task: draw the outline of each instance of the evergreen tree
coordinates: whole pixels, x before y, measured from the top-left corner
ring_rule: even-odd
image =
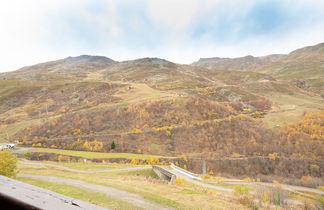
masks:
[[[116,146],[114,140],[111,144],[111,149],[114,150]]]

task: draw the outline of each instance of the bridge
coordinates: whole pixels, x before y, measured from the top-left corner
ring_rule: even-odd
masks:
[[[158,175],[160,179],[165,180],[169,183],[167,184],[172,184],[175,179],[176,179],[176,175],[173,173],[164,168],[157,166],[153,165],[152,168],[154,172]]]

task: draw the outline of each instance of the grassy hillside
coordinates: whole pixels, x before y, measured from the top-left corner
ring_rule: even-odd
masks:
[[[122,152],[147,153],[161,155],[172,155],[200,153],[215,157],[225,156],[230,157],[239,155],[248,156],[261,155],[265,156],[273,152],[288,156],[293,155],[298,156],[302,154],[314,158],[320,157],[320,147],[313,150],[309,148],[303,151],[296,146],[295,154],[290,151],[292,147],[277,148],[272,146],[278,137],[284,142],[288,137],[285,133],[273,127],[284,122],[295,123],[303,117],[306,112],[319,112],[324,109],[324,100],[318,95],[322,82],[319,82],[323,76],[321,67],[308,71],[303,80],[297,80],[292,76],[298,73],[289,68],[294,65],[299,68],[299,61],[320,63],[323,44],[293,52],[287,56],[273,56],[258,58],[257,67],[253,66],[259,72],[249,71],[211,70],[203,67],[177,64],[159,58],[146,58],[129,61],[117,62],[104,57],[94,56],[82,56],[45,63],[23,68],[17,71],[0,74],[0,141],[18,141],[24,146],[45,147],[64,149],[109,152],[113,151]],[[311,145],[322,143],[313,140],[312,134],[300,134]],[[118,145],[114,150],[110,146],[112,141]],[[244,64],[241,58],[234,61]],[[310,81],[318,87],[310,86]],[[304,70],[299,75],[306,74]],[[291,75],[293,80],[288,79]]]

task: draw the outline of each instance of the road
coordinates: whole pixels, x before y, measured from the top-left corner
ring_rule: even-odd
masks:
[[[228,192],[233,192],[233,189],[217,186],[212,185],[204,183],[203,183],[192,178],[191,173],[186,174],[185,170],[183,170],[180,174],[179,171],[173,168],[169,171],[172,173],[188,182],[204,187],[221,191]],[[296,186],[281,184],[282,189],[295,192],[297,191],[308,192],[316,193],[317,194],[324,195],[324,191],[319,190],[311,188]],[[236,185],[246,184],[255,185],[261,185],[271,187],[277,186],[275,184],[271,183],[252,182],[238,181],[226,181],[222,183],[224,183]],[[285,199],[285,202],[297,205],[303,205],[304,203],[300,201],[296,200],[289,199]]]
[[[172,173],[184,180],[191,183],[204,187],[214,189],[220,191],[229,192],[233,192],[233,189],[217,186],[204,183],[201,182],[193,179],[192,178],[187,176],[182,173],[180,173],[177,171],[173,169],[170,169],[172,170],[168,170]]]
[[[296,186],[284,184],[279,184],[282,189],[290,191],[295,191],[308,192],[317,194],[322,195],[324,195],[324,191],[315,189],[313,188],[304,187],[300,186]],[[274,187],[278,185],[271,183],[258,182],[254,182],[236,181],[224,181],[224,183],[229,184],[238,185],[236,184],[243,185],[261,185],[263,186]]]
[[[110,172],[125,171],[142,169],[153,168],[150,166],[145,166],[126,168],[115,169],[97,170],[92,170],[90,171],[75,169],[63,166],[52,164],[45,163],[39,162],[29,161],[23,160],[25,161],[20,161],[20,163],[31,165],[36,165],[46,167],[53,167],[61,169],[67,171],[79,173],[90,173],[88,174],[95,173]]]
[[[172,209],[173,208],[166,207],[152,202],[145,199],[144,199],[138,195],[127,192],[110,187],[94,184],[89,183],[77,180],[57,177],[51,176],[43,176],[37,175],[23,174],[19,174],[16,176],[29,178],[38,180],[43,181],[69,185],[74,186],[80,188],[84,188],[104,194],[111,198],[121,200],[131,204],[138,207],[151,210],[151,209],[162,210]]]

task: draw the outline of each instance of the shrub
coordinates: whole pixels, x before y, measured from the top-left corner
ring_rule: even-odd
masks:
[[[16,156],[12,155],[10,151],[0,151],[0,174],[6,176],[11,177],[16,175],[17,171],[16,172],[17,162],[18,160]]]
[[[165,132],[166,136],[170,137],[171,135],[171,131],[167,130]]]
[[[59,155],[58,158],[58,162],[70,162],[70,157],[69,156]]]
[[[248,195],[249,193],[249,188],[243,185],[236,185],[234,188],[234,194],[238,196]]]
[[[158,159],[154,157],[149,157],[148,162],[149,165],[158,165],[160,163]]]
[[[103,143],[99,141],[95,140],[93,141],[86,141],[83,145],[83,147],[89,151],[96,152],[101,151],[103,148]]]
[[[140,162],[136,159],[135,158],[131,159],[131,160],[130,164],[134,165],[138,165],[139,163]]]
[[[135,128],[131,130],[130,129],[130,133],[132,133],[137,134],[142,132],[141,129]]]
[[[268,154],[269,161],[270,160],[276,160],[277,156],[277,153],[272,153]]]
[[[252,198],[250,198],[247,196],[242,196],[244,197],[240,197],[238,200],[240,204],[247,206],[252,209],[255,210],[259,209],[258,208],[258,207]]]
[[[174,179],[174,184],[177,185],[182,185],[184,182],[184,180],[179,177],[176,177],[175,181]]]
[[[315,189],[322,190],[324,191],[324,186],[319,186]]]
[[[284,201],[286,197],[286,192],[279,187],[269,187],[265,188],[258,188],[258,193],[257,191],[256,195],[259,196],[259,200],[264,203],[270,203],[275,205],[282,206],[284,205]]]

